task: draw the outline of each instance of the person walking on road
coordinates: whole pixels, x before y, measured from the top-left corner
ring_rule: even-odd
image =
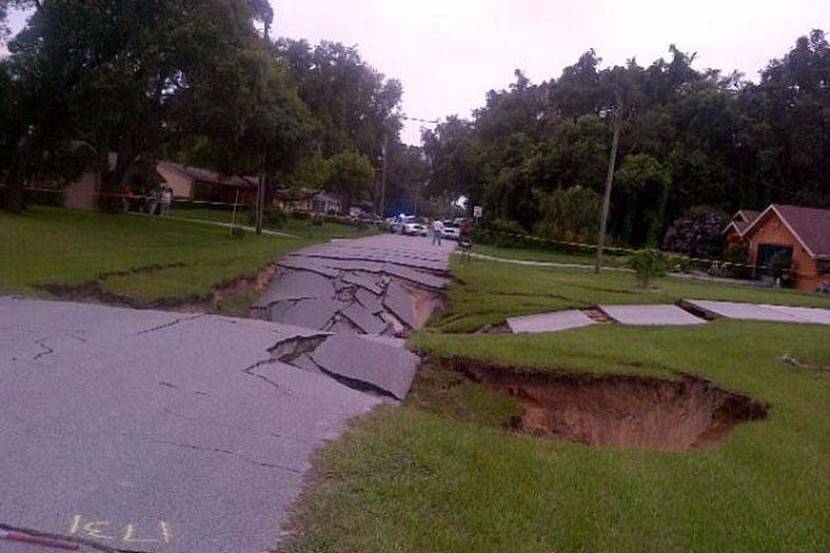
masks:
[[[162,188],[161,201],[161,216],[163,217],[169,215],[169,213],[173,198],[173,193],[171,188],[166,186]]]
[[[443,223],[440,219],[436,219],[433,223],[433,240],[431,244],[441,246],[442,242],[444,227]]]

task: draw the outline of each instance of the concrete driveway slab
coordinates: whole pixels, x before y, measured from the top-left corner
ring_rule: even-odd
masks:
[[[551,313],[510,318],[506,322],[514,334],[529,333],[539,333],[554,332],[583,327],[595,324],[595,321],[580,311],[576,310],[571,310]]]
[[[713,316],[722,317],[739,320],[747,320],[796,323],[799,322],[807,322],[790,313],[760,305],[755,304],[706,300],[685,300],[683,301],[694,308]]]
[[[617,322],[626,325],[640,325],[649,326],[653,325],[670,326],[680,326],[706,324],[705,320],[695,316],[675,305],[600,305],[600,309]]]

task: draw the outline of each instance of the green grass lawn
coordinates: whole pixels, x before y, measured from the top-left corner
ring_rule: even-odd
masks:
[[[657,290],[638,290],[632,274],[527,267],[500,263],[474,262],[453,267],[459,281],[451,287],[449,308],[430,327],[411,338],[409,346],[424,353],[431,362],[419,369],[410,397],[399,407],[383,407],[355,423],[345,437],[317,454],[312,477],[288,528],[293,532],[281,549],[293,553],[454,553],[506,551],[528,553],[572,552],[621,553],[823,552],[830,550],[830,354],[827,326],[719,320],[697,327],[630,327],[603,325],[554,334],[512,336],[449,333],[500,322],[512,315],[607,303],[672,302],[680,298],[707,298],[830,307],[830,299],[819,296],[668,277],[657,282]],[[519,369],[523,372],[628,375],[675,379],[686,373],[704,376],[722,388],[746,394],[771,406],[767,420],[740,424],[726,441],[702,450],[674,452],[556,442],[513,432],[511,423],[524,407],[513,398],[479,384],[450,369],[452,358],[468,358]],[[795,368],[781,361],[786,353],[810,368]]]
[[[537,262],[571,264],[583,265],[593,267],[595,256],[589,253],[566,253],[536,248],[530,248],[502,247],[484,244],[475,244],[474,251],[479,254],[505,259]],[[617,256],[605,255],[604,264],[611,267],[624,267],[624,258]]]
[[[401,407],[386,407],[355,423],[345,438],[324,450],[315,461],[315,475],[294,517],[294,527],[300,530],[283,549],[294,552],[438,553],[507,551],[529,553],[570,552],[697,552],[823,552],[830,549],[830,372],[793,368],[779,361],[785,352],[811,364],[830,366],[827,327],[722,321],[692,328],[628,328],[604,326],[550,335],[520,337],[422,334],[413,343],[433,357],[457,355],[531,366],[540,371],[631,373],[674,378],[679,371],[707,376],[724,388],[739,391],[771,404],[769,419],[740,425],[730,439],[709,449],[678,453],[560,443],[512,433],[506,428],[517,407],[507,398],[446,371],[421,370],[411,398]]]
[[[475,259],[463,264],[456,261],[453,270],[459,281],[452,284],[449,295],[451,308],[434,319],[433,328],[443,332],[469,332],[485,326],[502,324],[507,317],[575,308],[585,308],[600,304],[673,303],[681,299],[705,299],[825,307],[830,308],[830,297],[787,290],[780,290],[694,279],[668,277],[655,280],[653,289],[646,290],[638,288],[633,274],[616,271],[606,271],[598,275],[583,270],[516,265]]]
[[[121,296],[131,304],[146,305],[207,296],[215,287],[237,278],[256,274],[258,270],[289,252],[313,243],[313,239],[247,235],[241,239],[231,238],[225,228],[145,217],[114,215],[56,208],[35,207],[23,215],[0,214],[0,290],[45,296],[44,286],[74,287],[96,281],[101,291]]]
[[[338,238],[356,238],[373,234],[378,231],[374,229],[360,230],[356,227],[348,225],[326,222],[321,225],[312,225],[309,220],[300,220],[289,218],[286,222],[284,227],[272,229],[274,230],[289,233],[300,237],[317,240],[328,240]],[[170,214],[176,217],[215,222],[231,223],[233,217],[232,212],[224,210],[201,209],[173,209]],[[250,224],[248,211],[237,213],[237,223],[246,226]]]

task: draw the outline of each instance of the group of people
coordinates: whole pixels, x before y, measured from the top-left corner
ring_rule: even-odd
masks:
[[[132,206],[137,197],[139,201],[143,199],[143,203],[146,208],[146,212],[150,215],[158,214],[163,217],[169,215],[174,196],[172,188],[163,183],[161,186],[154,187],[148,192],[142,196],[136,197],[128,186],[122,187],[122,192],[121,196],[123,209],[125,213],[133,209],[140,211],[142,205]]]

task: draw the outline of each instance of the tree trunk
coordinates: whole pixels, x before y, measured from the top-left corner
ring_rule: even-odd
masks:
[[[26,207],[24,190],[23,185],[30,172],[30,166],[33,144],[33,140],[31,134],[26,133],[20,141],[12,161],[4,186],[0,191],[0,207],[6,210],[16,213],[22,212]]]
[[[99,206],[103,211],[112,212],[118,212],[121,208],[121,187],[128,171],[139,155],[128,147],[122,147],[118,152],[114,169],[109,169],[109,154],[105,152],[102,162],[103,166],[99,202]]]

